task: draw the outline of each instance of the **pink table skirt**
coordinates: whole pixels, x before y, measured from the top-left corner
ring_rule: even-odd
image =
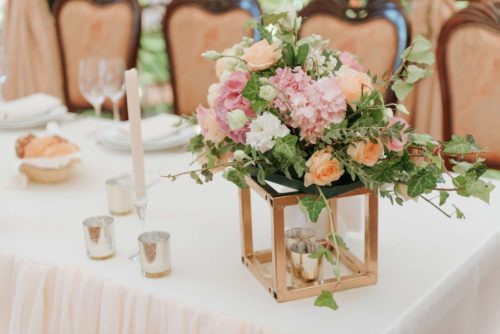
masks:
[[[93,277],[77,269],[46,265],[30,261],[15,255],[0,254],[0,333],[18,334],[29,333],[68,333],[101,333],[105,334],[124,333],[195,333],[199,334],[206,333],[252,333],[271,334],[277,332],[220,314],[194,308],[175,301],[164,300],[135,290],[119,286],[105,280]]]

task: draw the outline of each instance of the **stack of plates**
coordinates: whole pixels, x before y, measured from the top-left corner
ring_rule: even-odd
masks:
[[[62,118],[67,112],[67,108],[63,105],[62,106],[60,99],[41,93],[36,94],[19,99],[3,103],[0,103],[0,129],[19,129],[36,127],[44,125],[51,121],[58,120]]]
[[[196,133],[196,126],[186,125],[177,126],[182,117],[169,114],[163,114],[142,120],[142,126],[143,146],[145,151],[154,151],[175,148],[187,144]],[[129,124],[127,122],[114,125],[103,130],[98,136],[98,142],[109,149],[130,151],[130,141]]]

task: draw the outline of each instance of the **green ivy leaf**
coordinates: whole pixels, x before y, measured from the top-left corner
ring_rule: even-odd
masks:
[[[320,295],[315,299],[314,305],[320,307],[327,307],[333,310],[337,310],[338,306],[335,300],[331,291],[322,291]]]
[[[190,174],[190,177],[198,184],[203,184],[202,180],[200,178],[196,172],[194,171],[193,170]]]
[[[326,206],[322,198],[320,197],[315,198],[310,196],[306,196],[299,201],[299,207],[306,213],[308,217],[311,222],[316,223],[321,212]]]
[[[334,266],[335,266],[335,260],[334,260],[331,252],[325,248],[323,246],[319,245],[317,250],[310,254],[309,257],[310,258],[317,259],[322,257],[323,256],[325,257],[328,262]]]
[[[259,75],[254,72],[252,72],[248,81],[245,87],[242,92],[242,96],[251,101],[258,100],[260,100],[259,96],[260,86]]]
[[[290,134],[283,137],[277,139],[275,145],[272,150],[273,155],[280,163],[282,165],[282,169],[286,169],[289,165],[290,166],[297,154],[297,149],[296,144],[297,146],[298,137]]]
[[[295,62],[297,66],[302,66],[307,58],[307,57],[309,53],[309,45],[307,44],[303,44],[299,46],[297,53]]]
[[[432,71],[429,69],[425,69],[418,67],[415,65],[411,65],[407,67],[407,77],[406,82],[409,83],[414,83],[421,79],[426,78],[432,75]]]
[[[258,168],[257,179],[260,185],[265,185],[266,182],[265,181],[266,176],[265,172],[260,164],[259,166],[258,164]]]
[[[465,138],[459,135],[453,135],[451,140],[445,143],[444,142],[443,152],[447,154],[463,155],[472,152],[479,152],[480,150],[473,137],[469,135]]]
[[[414,85],[410,83],[407,83],[400,79],[399,79],[395,81],[391,87],[392,89],[395,93],[399,101],[400,101],[404,100],[411,91],[412,90]]]
[[[465,217],[465,215],[463,213],[457,206],[453,205],[455,209],[455,212],[457,219],[464,219]]]
[[[335,234],[335,238],[337,245],[345,249],[345,250],[349,250],[348,246],[347,245],[341,236],[337,234]],[[328,238],[332,243],[334,239],[332,235],[329,235]]]
[[[436,177],[431,173],[425,170],[422,170],[411,178],[408,183],[408,195],[411,197],[416,197],[424,193],[428,190],[432,189],[436,187]]]
[[[432,46],[431,42],[426,39],[420,35],[417,35],[412,42],[412,43],[403,53],[401,57],[402,59],[418,63],[425,64],[429,65],[434,63],[435,59],[433,54],[431,50]]]
[[[434,140],[434,138],[428,134],[412,133],[409,136],[410,142],[414,143],[415,145],[424,146],[425,146],[430,142]]]
[[[494,189],[494,185],[492,183],[483,181],[478,179],[479,180],[472,181],[474,182],[467,183],[466,188],[467,193],[471,196],[478,198],[489,204],[490,194],[493,189]]]
[[[199,152],[203,147],[203,141],[204,139],[202,135],[198,135],[191,138],[190,143],[188,149],[191,152]]]
[[[233,183],[237,186],[242,189],[244,189],[248,188],[248,186],[245,180],[244,175],[241,171],[237,170],[238,169],[231,168],[224,172],[223,177],[225,178],[229,181]]]
[[[449,195],[449,193],[445,191],[440,191],[439,204],[439,206],[441,206],[445,204],[447,199],[448,199]]]

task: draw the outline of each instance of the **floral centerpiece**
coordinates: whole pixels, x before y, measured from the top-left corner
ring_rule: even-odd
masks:
[[[215,171],[223,171],[225,178],[243,188],[247,187],[245,178],[251,176],[263,184],[273,175],[300,182],[300,189],[320,196],[307,196],[301,200],[301,205],[311,221],[316,222],[322,209],[329,205],[325,191],[339,182],[358,182],[394,203],[401,205],[407,200],[421,198],[449,217],[463,218],[464,214],[455,205],[450,213],[444,208],[451,191],[466,197],[473,196],[488,202],[493,185],[479,178],[487,170],[478,154],[485,151],[478,147],[472,136],[463,137],[455,135],[449,142],[439,142],[428,135],[415,132],[404,118],[394,115],[408,112],[402,104],[385,103],[383,92],[392,88],[400,101],[404,99],[417,81],[430,75],[431,71],[426,67],[434,62],[430,43],[418,35],[401,56],[401,66],[391,75],[380,78],[367,73],[354,54],[328,48],[329,41],[315,35],[297,39],[301,19],[294,10],[284,10],[262,16],[261,22],[252,21],[247,26],[258,30],[263,38],[258,42],[246,37],[239,43],[221,52],[207,51],[202,55],[215,61],[216,73],[220,81],[211,85],[208,92],[208,106],[198,106],[194,119],[201,127],[201,134],[192,139],[189,149],[197,155],[196,160],[202,164],[200,169],[169,176],[172,180],[183,174],[189,174],[198,183],[211,181]],[[335,249],[346,245],[336,232],[330,216],[330,231],[328,238]],[[316,305],[337,308],[332,295],[325,291],[316,299]],[[339,262],[325,249],[321,249],[313,256],[323,256],[338,269]],[[462,161],[463,155],[474,153],[474,162]],[[445,162],[448,158],[454,173],[450,173]]]

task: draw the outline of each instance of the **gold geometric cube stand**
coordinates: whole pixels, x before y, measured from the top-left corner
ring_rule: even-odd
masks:
[[[364,232],[364,259],[360,259],[348,250],[340,248],[340,261],[351,270],[349,274],[341,276],[339,281],[334,277],[323,280],[319,282],[307,283],[297,289],[287,283],[286,250],[284,212],[286,207],[297,205],[300,199],[310,195],[299,192],[280,194],[268,185],[262,186],[251,178],[247,178],[248,189],[240,189],[242,254],[242,261],[272,296],[279,302],[292,300],[319,295],[322,290],[337,291],[360,287],[375,284],[377,280],[378,224],[378,198],[376,194],[365,188],[358,188],[329,199],[332,210],[336,212],[337,199],[342,198],[361,195],[365,195]],[[253,250],[251,199],[251,191],[255,192],[265,200],[272,208],[271,217],[271,231],[272,249],[264,250]],[[268,263],[271,263],[271,270],[266,269]],[[326,240],[319,241],[326,246]],[[335,255],[334,250],[330,251]]]

